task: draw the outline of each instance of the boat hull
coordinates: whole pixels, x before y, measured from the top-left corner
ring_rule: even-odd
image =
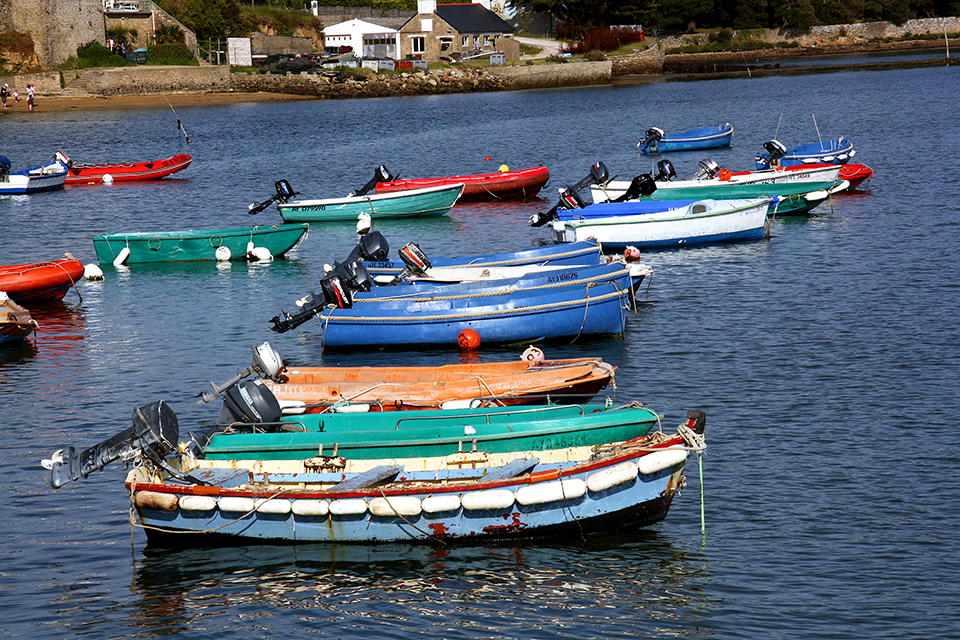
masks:
[[[63,165],[56,162],[46,165],[38,166],[24,171],[9,173],[0,183],[0,194],[26,194],[63,189],[68,171]]]
[[[473,202],[507,200],[521,200],[535,197],[549,180],[549,169],[545,166],[513,171],[450,177],[404,179],[378,183],[375,188],[376,193],[390,193],[400,191],[460,183],[465,185],[458,202]]]
[[[66,184],[76,185],[102,183],[105,176],[109,175],[112,182],[144,181],[160,179],[187,168],[192,162],[191,156],[187,154],[180,154],[163,160],[133,163],[97,164],[74,164],[69,167],[66,178]]]
[[[846,164],[853,158],[856,153],[850,140],[842,136],[838,138],[798,146],[786,151],[782,158],[777,161],[777,166],[786,167],[805,164]],[[756,168],[763,169],[770,167],[769,154],[760,153],[756,157]]]
[[[649,155],[659,153],[720,148],[730,146],[733,135],[733,126],[728,123],[723,125],[701,128],[664,136],[658,140],[640,146],[641,152]]]
[[[574,214],[590,212],[590,217],[580,217],[573,215],[568,219],[557,220],[551,223],[552,236],[556,242],[566,242],[585,237],[595,237],[609,247],[620,248],[630,245],[639,248],[674,248],[707,244],[758,240],[767,236],[767,214],[770,198],[737,200],[698,201],[676,209],[668,209],[658,213],[633,214],[634,210],[642,207],[643,203],[600,203],[569,213]]]
[[[83,277],[84,269],[83,263],[68,254],[63,258],[49,262],[15,265],[0,266],[0,291],[5,291],[16,303],[53,301],[62,299],[70,288],[74,286]]]
[[[464,188],[462,183],[451,185],[393,193],[367,195],[336,199],[295,201],[278,205],[281,216],[286,222],[315,222],[356,220],[360,214],[369,214],[373,220],[413,217],[440,216],[446,214],[457,201]]]
[[[282,256],[295,249],[307,235],[309,226],[305,224],[284,224],[272,226],[193,231],[148,232],[104,234],[93,238],[94,247],[100,264],[113,264],[124,249],[129,249],[129,254],[122,264],[215,260],[217,249],[222,246],[230,249],[231,259],[243,259],[247,252],[248,243],[253,242],[256,247],[264,247],[275,257]]]

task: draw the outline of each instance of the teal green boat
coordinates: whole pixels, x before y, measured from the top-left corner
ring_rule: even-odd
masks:
[[[209,436],[202,448],[204,458],[218,460],[301,460],[324,455],[358,459],[390,459],[436,457],[474,450],[489,453],[520,451],[539,451],[596,445],[642,437],[659,423],[660,415],[642,406],[605,407],[601,405],[557,405],[534,407],[506,407],[406,412],[342,413],[314,414],[284,417],[279,431],[270,433],[241,433],[241,427],[235,426]]]
[[[281,256],[297,248],[307,236],[309,224],[281,224],[281,225],[209,230],[195,230],[104,234],[92,238],[99,263],[119,265],[124,264],[211,260],[258,260]]]
[[[277,204],[280,214],[285,222],[313,222],[357,220],[361,214],[368,214],[373,221],[386,219],[408,217],[439,216],[445,214],[454,206],[466,186],[462,183],[455,184],[394,192],[359,195],[354,195],[343,198],[312,200],[299,200]]]

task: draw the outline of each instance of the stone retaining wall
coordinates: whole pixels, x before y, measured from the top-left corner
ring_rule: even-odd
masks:
[[[16,90],[21,94],[23,100],[26,96],[26,87],[30,84],[35,84],[37,95],[58,95],[62,92],[61,85],[61,79],[60,72],[55,71],[30,74],[25,74],[9,77],[3,77],[3,82],[9,84],[11,91]]]
[[[643,74],[657,74],[662,73],[664,64],[664,47],[657,44],[651,44],[645,50],[631,55],[612,57],[612,75],[617,76]]]
[[[63,71],[64,83],[68,89],[74,85],[83,87],[85,93],[105,97],[121,95],[145,95],[178,92],[188,92],[225,91],[230,89],[230,73],[228,66],[143,66]]]
[[[487,73],[503,79],[510,89],[524,89],[573,86],[578,85],[605,84],[612,82],[612,64],[610,60],[600,62],[581,62],[543,65],[490,67],[486,69]]]

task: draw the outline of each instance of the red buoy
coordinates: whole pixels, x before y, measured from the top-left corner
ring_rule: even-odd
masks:
[[[461,350],[473,350],[480,346],[480,336],[474,329],[464,329],[459,333],[457,341]]]

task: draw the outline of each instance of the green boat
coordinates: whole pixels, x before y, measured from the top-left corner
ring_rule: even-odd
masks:
[[[122,233],[105,234],[92,238],[99,263],[119,265],[124,264],[211,260],[261,260],[281,256],[297,248],[307,235],[309,224],[283,224],[279,225],[210,230]]]
[[[313,222],[357,220],[361,214],[369,214],[372,220],[379,220],[403,217],[441,216],[445,214],[454,206],[464,189],[464,183],[395,192],[350,196],[343,198],[312,200],[301,200],[277,204],[280,214],[285,222]]]
[[[283,417],[279,431],[270,433],[243,433],[237,424],[210,436],[203,448],[204,458],[214,460],[301,460],[325,455],[356,459],[389,459],[438,457],[474,450],[492,454],[515,451],[540,451],[597,445],[628,440],[646,435],[661,419],[657,413],[641,406],[605,407],[598,405],[553,405],[536,407],[507,407],[407,412],[341,413],[313,414]]]

